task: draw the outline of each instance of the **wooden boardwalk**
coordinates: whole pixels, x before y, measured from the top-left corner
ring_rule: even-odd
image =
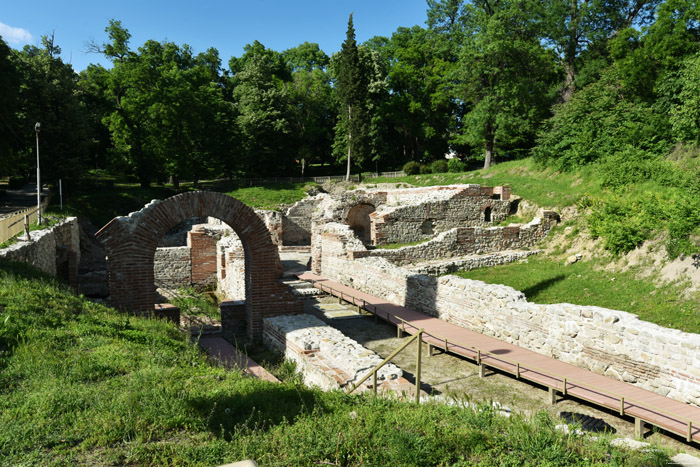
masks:
[[[683,437],[688,442],[700,443],[700,408],[671,399],[624,382],[618,381],[537,353],[423,314],[351,288],[309,272],[296,275],[302,280],[312,282],[315,287],[361,308],[381,319],[396,326],[407,334],[415,334],[420,328],[424,330],[424,340],[433,348],[439,348],[471,359],[481,365],[480,371],[487,367],[495,368],[512,374],[521,379],[530,381],[548,387],[553,403],[558,394],[578,398],[617,411],[620,415],[634,417],[638,436],[642,434],[645,424],[656,426]]]

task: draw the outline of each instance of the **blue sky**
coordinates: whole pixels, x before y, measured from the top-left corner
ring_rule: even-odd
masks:
[[[425,26],[427,5],[425,0],[365,0],[348,2],[312,0],[290,1],[272,0],[215,2],[206,0],[192,1],[111,0],[85,1],[35,0],[23,2],[7,0],[0,10],[0,34],[11,47],[20,49],[26,44],[40,45],[41,35],[55,33],[55,44],[61,47],[63,60],[72,64],[76,72],[86,68],[89,63],[106,63],[98,54],[85,54],[85,42],[91,39],[100,44],[108,40],[104,31],[110,18],[120,20],[132,35],[130,46],[135,49],[149,39],[161,41],[166,39],[180,45],[188,43],[197,54],[212,46],[218,50],[225,67],[230,56],[241,56],[245,45],[257,40],[269,48],[280,51],[293,47],[305,41],[317,43],[329,55],[337,51],[345,38],[348,16],[353,11],[357,40],[362,42],[374,36],[390,36],[398,27]]]

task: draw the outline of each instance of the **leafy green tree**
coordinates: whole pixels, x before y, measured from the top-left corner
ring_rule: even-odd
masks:
[[[26,135],[22,138],[17,119],[17,115],[20,105],[19,96],[21,77],[17,62],[13,58],[11,50],[0,35],[0,87],[1,91],[0,96],[0,159],[6,162],[0,165],[0,176],[21,174],[25,175],[22,170],[26,169],[18,152],[26,143]]]
[[[490,166],[496,149],[510,150],[529,146],[539,123],[547,116],[552,99],[551,89],[556,77],[553,68],[553,56],[541,46],[537,28],[528,12],[531,4],[525,0],[505,0],[494,2],[477,0],[465,7],[464,21],[466,34],[460,57],[460,64],[456,78],[461,80],[461,98],[467,109],[463,118],[461,134],[454,138],[455,142],[483,148],[485,169]]]
[[[254,54],[246,58],[244,66],[234,77],[237,83],[233,91],[233,97],[238,109],[236,122],[240,131],[241,145],[245,167],[244,172],[248,174],[272,174],[291,171],[294,165],[295,148],[293,144],[292,128],[288,114],[289,108],[287,90],[283,82],[277,75],[276,60],[270,60],[268,54]]]
[[[28,46],[18,53],[19,69],[21,73],[20,100],[21,105],[17,117],[20,138],[24,139],[25,144],[18,154],[20,158],[17,162],[24,171],[35,166],[34,126],[36,122],[41,122],[40,143],[42,181],[57,184],[59,179],[66,181],[75,179],[85,170],[88,153],[88,126],[77,93],[77,75],[69,64],[64,64],[60,57],[61,49],[55,44],[53,36],[42,36],[42,47]]]
[[[700,53],[686,60],[685,65],[680,75],[681,81],[681,89],[678,98],[678,102],[674,107],[672,112],[671,119],[674,134],[679,141],[690,142],[700,145]]]
[[[606,63],[601,67],[600,61],[595,58],[601,54],[605,55],[607,41],[625,29],[635,24],[640,25],[648,24],[652,21],[656,7],[661,0],[548,0],[535,9],[541,16],[542,35],[557,54],[558,61],[566,74],[561,94],[564,101],[570,100],[577,85],[577,79],[580,71],[586,64],[582,56],[588,54],[587,60],[598,69],[605,68]]]
[[[390,92],[382,109],[382,115],[395,134],[396,144],[401,155],[400,161],[428,159],[440,156],[446,152],[456,122],[454,117],[457,110],[447,70],[451,68],[447,39],[442,34],[416,26],[412,28],[399,28],[379,51],[389,65],[387,79]]]
[[[368,156],[367,141],[370,126],[368,113],[366,107],[368,95],[368,70],[363,68],[355,36],[353,21],[353,14],[350,14],[346,36],[339,53],[335,70],[335,86],[339,103],[339,119],[336,129],[336,148],[345,145],[347,166],[345,179],[349,180],[354,156],[356,163],[360,163]]]
[[[290,107],[290,122],[297,140],[297,158],[301,163],[303,177],[307,163],[320,162],[327,162],[332,150],[333,130],[336,121],[337,111],[333,100],[330,75],[327,69],[331,59],[316,45],[305,42],[299,46],[285,51],[282,54],[293,71],[291,81],[287,83],[287,91]]]
[[[87,76],[96,78],[87,86],[102,90],[105,99],[112,104],[111,110],[103,118],[103,122],[110,131],[114,148],[112,161],[116,166],[136,175],[142,186],[147,186],[154,180],[163,180],[168,174],[176,181],[180,178],[189,178],[196,181],[209,174],[212,170],[226,168],[225,156],[230,154],[233,114],[231,105],[225,101],[223,81],[220,75],[221,64],[216,49],[195,56],[189,46],[149,40],[135,52],[129,48],[130,35],[119,21],[111,20],[106,30],[111,41],[97,49],[112,61],[112,69],[105,72],[98,69],[90,70]]]
[[[667,116],[660,112],[653,106],[636,97],[633,93],[625,92],[619,75],[614,67],[604,73],[600,81],[589,85],[575,93],[570,101],[557,107],[553,118],[546,122],[538,138],[533,154],[538,162],[564,170],[567,170],[602,160],[609,156],[633,148],[643,157],[644,151],[662,155],[668,149],[670,138],[670,130]]]

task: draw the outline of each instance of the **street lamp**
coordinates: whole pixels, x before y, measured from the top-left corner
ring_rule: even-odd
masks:
[[[38,121],[35,125],[36,139],[37,161],[37,211],[38,215],[37,220],[37,225],[40,225],[42,221],[41,214],[41,192],[40,169],[39,144],[39,138],[40,124]]]

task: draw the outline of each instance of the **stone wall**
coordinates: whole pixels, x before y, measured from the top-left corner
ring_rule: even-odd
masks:
[[[378,207],[376,212],[370,215],[372,226],[371,238],[374,245],[393,243],[409,243],[423,240],[456,227],[478,227],[499,222],[505,219],[511,212],[510,189],[506,187],[483,187],[479,185],[465,185],[458,187],[444,187],[443,193],[435,188],[418,190],[411,193],[411,197],[401,196],[399,205]],[[446,200],[444,193],[451,195]],[[392,203],[392,198],[388,197],[388,203]]]
[[[230,300],[245,300],[245,255],[241,241],[234,232],[230,232],[227,236],[223,237],[217,244],[217,269],[218,273],[217,284],[217,290],[221,296],[225,297]]]
[[[316,225],[314,241],[321,244],[314,250],[321,256],[314,261],[315,271],[328,278],[407,307],[484,334],[641,387],[680,401],[700,406],[700,335],[665,328],[641,320],[634,314],[597,307],[566,304],[541,305],[528,302],[523,293],[502,285],[492,285],[453,276],[434,277],[418,274],[390,263],[382,258],[355,258],[355,252],[365,249],[347,227],[339,224]]]
[[[191,252],[190,247],[182,246],[180,247],[168,247],[158,248],[155,253],[154,260],[154,279],[156,287],[174,290],[183,287],[190,287],[192,283]]]
[[[309,245],[311,240],[311,230],[312,218],[319,202],[317,198],[307,198],[296,203],[284,211],[282,226],[283,235],[281,245]]]
[[[523,226],[492,227],[488,228],[476,227],[455,228],[441,234],[429,241],[418,245],[408,246],[395,249],[380,249],[370,250],[367,254],[372,257],[382,257],[398,265],[404,265],[419,262],[476,254],[480,254],[513,249],[529,248],[545,237],[556,224],[559,216],[553,211],[544,211],[542,218],[537,218]]]
[[[62,221],[49,229],[30,232],[31,241],[20,240],[8,247],[0,251],[0,258],[12,261],[17,261],[29,264],[49,274],[63,278],[72,286],[77,287],[77,274],[80,257],[80,231],[77,218],[71,217]],[[24,239],[24,233],[19,237]]]
[[[339,389],[358,381],[383,360],[380,356],[312,315],[299,314],[265,318],[263,329],[263,341],[269,346],[284,352],[286,358],[296,362],[298,371],[303,375],[305,384],[327,390]],[[398,382],[402,376],[402,370],[389,362],[377,372],[377,381],[383,383]],[[367,386],[372,383],[370,378],[363,386]]]

